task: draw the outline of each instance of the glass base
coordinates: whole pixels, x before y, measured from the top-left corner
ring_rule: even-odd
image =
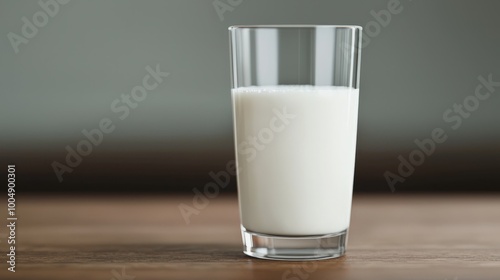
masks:
[[[345,253],[347,241],[347,233],[348,229],[337,233],[323,235],[303,236],[281,236],[264,234],[248,231],[242,225],[243,251],[246,255],[262,259],[295,261],[314,260],[342,257]]]

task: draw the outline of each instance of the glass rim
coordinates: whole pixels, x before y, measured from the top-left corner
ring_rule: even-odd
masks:
[[[362,26],[354,25],[320,25],[306,24],[302,25],[298,24],[292,24],[288,25],[287,24],[283,25],[237,25],[229,26],[227,30],[231,31],[239,29],[278,29],[295,28],[299,29],[300,28],[326,28],[337,29],[335,28],[342,29],[356,29],[363,30]]]

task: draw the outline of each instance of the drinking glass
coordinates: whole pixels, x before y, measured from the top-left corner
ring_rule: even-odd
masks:
[[[355,158],[362,28],[358,26],[326,25],[264,25],[258,26],[233,26],[229,28],[231,61],[232,93],[239,205],[244,253],[257,258],[287,260],[310,260],[340,257],[345,254],[350,217]]]

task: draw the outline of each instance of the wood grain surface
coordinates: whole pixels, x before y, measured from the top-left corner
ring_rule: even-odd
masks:
[[[93,195],[55,196],[17,195],[16,273],[7,272],[6,215],[6,197],[0,204],[0,217],[3,225],[0,231],[0,279],[101,279],[105,280],[180,279],[410,279],[460,280],[465,279],[500,279],[500,195],[454,195],[358,196],[354,197],[347,255],[342,258],[310,262],[291,262],[260,260],[248,257],[242,253],[237,200],[235,196],[221,196],[211,199],[208,205],[186,223],[177,207],[182,203],[192,205],[192,196],[109,196]]]

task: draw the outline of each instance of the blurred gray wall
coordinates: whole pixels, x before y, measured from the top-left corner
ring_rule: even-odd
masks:
[[[0,151],[3,161],[16,162],[31,176],[48,176],[48,182],[57,182],[50,165],[54,161],[64,162],[66,145],[74,146],[83,138],[81,130],[97,128],[101,119],[107,117],[117,126],[68,177],[93,174],[132,174],[136,172],[159,177],[182,173],[188,179],[190,175],[220,168],[233,154],[233,147],[227,26],[241,24],[351,24],[365,26],[376,21],[374,14],[387,9],[389,1],[283,1],[248,0],[96,1],[73,0],[66,4],[58,4],[59,11],[25,43],[20,43],[16,54],[7,34],[22,35],[23,16],[33,23],[33,15],[42,9],[37,1],[14,1],[0,0]],[[427,162],[427,166],[446,168],[455,161],[475,166],[477,162],[498,163],[500,132],[500,89],[467,118],[458,130],[450,130],[442,116],[445,111],[474,93],[480,75],[500,81],[500,32],[499,1],[418,1],[400,0],[400,13],[392,15],[389,23],[377,30],[372,26],[370,39],[362,54],[357,174],[372,176],[380,185],[384,185],[383,170],[397,168],[399,154],[407,154],[415,147],[414,140],[428,137],[435,127],[444,127],[450,137]],[[170,75],[122,121],[109,105],[123,94],[130,94],[133,87],[141,84],[148,65],[157,66]]]

